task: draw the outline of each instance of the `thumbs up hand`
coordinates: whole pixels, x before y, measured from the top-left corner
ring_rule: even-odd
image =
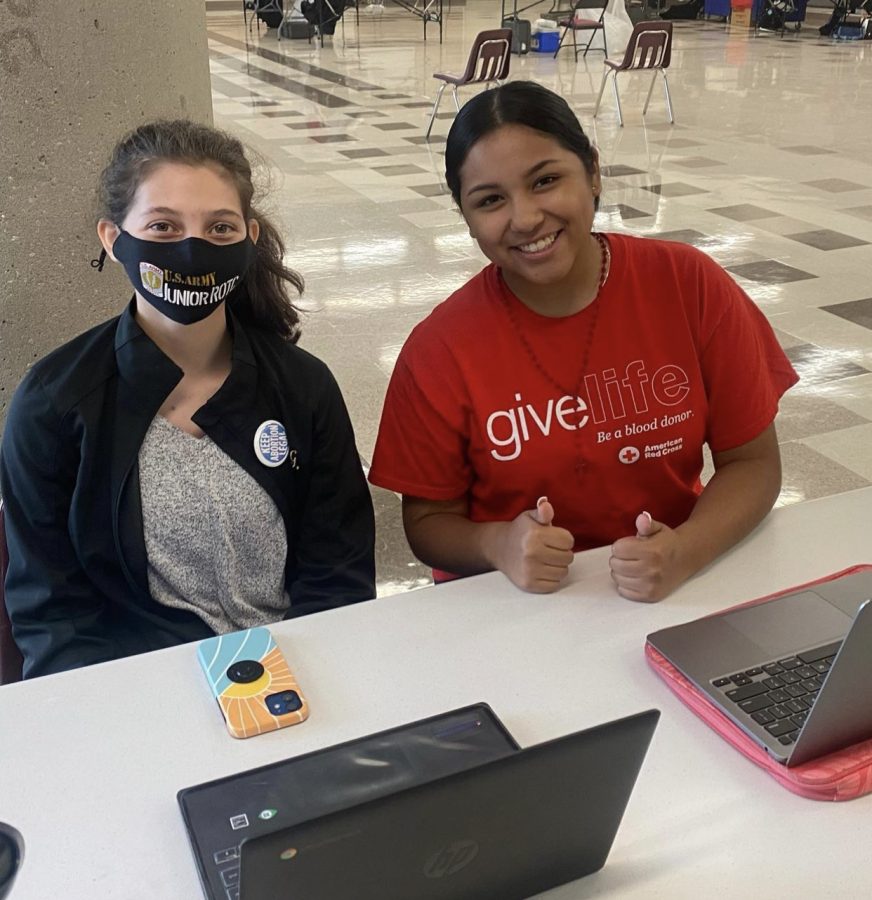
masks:
[[[530,511],[535,521],[544,526],[550,526],[554,517],[554,509],[552,505],[544,495],[537,500],[537,505],[535,510]]]
[[[546,497],[542,497],[537,501],[536,508],[524,511],[508,524],[497,552],[497,566],[516,585],[526,591],[543,593],[554,592],[566,578],[573,556],[572,550],[574,543],[573,535],[565,529],[552,525],[556,511]]]
[[[612,578],[620,595],[629,599],[645,602],[655,602],[664,598],[688,577],[682,564],[681,539],[677,531],[654,519],[646,510],[635,518],[636,535],[618,539],[612,546],[612,555],[609,562]]]
[[[635,526],[637,530],[637,537],[641,538],[650,536],[659,533],[665,527],[660,523],[654,521],[651,515],[646,511],[644,511],[637,516],[635,522]]]

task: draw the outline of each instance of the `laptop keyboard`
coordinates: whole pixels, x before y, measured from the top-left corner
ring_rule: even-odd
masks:
[[[767,663],[739,672],[713,679],[713,686],[723,691],[727,699],[737,706],[739,716],[743,713],[763,728],[783,745],[788,746],[795,742],[842,642],[837,641],[792,656]]]

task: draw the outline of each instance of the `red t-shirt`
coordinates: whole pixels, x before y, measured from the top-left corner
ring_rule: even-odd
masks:
[[[687,520],[700,490],[704,442],[715,452],[735,448],[757,437],[774,420],[780,396],[798,379],[763,314],[725,272],[705,254],[683,244],[609,234],[612,258],[609,278],[593,304],[569,317],[549,318],[529,310],[509,291],[496,267],[490,265],[440,305],[412,331],[400,354],[388,389],[370,475],[371,483],[411,496],[442,501],[467,496],[472,521],[506,521],[535,506],[538,497],[546,494],[555,508],[554,523],[575,535],[575,551],[603,545],[635,532],[634,519],[643,509],[672,528]]]

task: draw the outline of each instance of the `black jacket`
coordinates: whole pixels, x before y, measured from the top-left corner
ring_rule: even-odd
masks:
[[[138,327],[130,307],[119,317],[86,332],[34,365],[17,390],[9,410],[0,457],[0,487],[4,500],[10,560],[6,583],[6,601],[16,642],[23,652],[26,678],[212,636],[212,630],[196,614],[159,605],[149,594],[138,477],[138,452],[150,422],[183,373]],[[192,418],[198,426],[268,492],[282,514],[287,534],[286,588],[291,598],[289,618],[374,597],[374,523],[372,506],[345,405],[331,373],[321,361],[276,336],[242,325],[228,313],[233,339],[232,370],[224,385]],[[261,464],[253,449],[257,426],[272,418],[286,426],[291,457],[275,469]]]

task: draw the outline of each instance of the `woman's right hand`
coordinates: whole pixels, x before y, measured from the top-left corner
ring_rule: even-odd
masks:
[[[470,521],[468,500],[465,496],[443,502],[403,495],[403,518],[406,534],[412,550],[419,559],[436,569],[462,576],[478,574],[496,569],[501,571],[517,586],[525,591],[547,593],[557,590],[566,577],[573,558],[574,539],[571,532],[553,525],[554,509],[545,497],[540,498],[535,509],[524,511],[511,521],[476,522]]]
[[[573,535],[565,529],[553,525],[554,509],[546,497],[541,497],[536,508],[521,513],[512,521],[505,524],[500,537],[495,542],[493,553],[495,564],[515,585],[526,591],[538,593],[549,593],[558,589],[567,576],[569,567],[574,557],[572,550],[574,543]]]

